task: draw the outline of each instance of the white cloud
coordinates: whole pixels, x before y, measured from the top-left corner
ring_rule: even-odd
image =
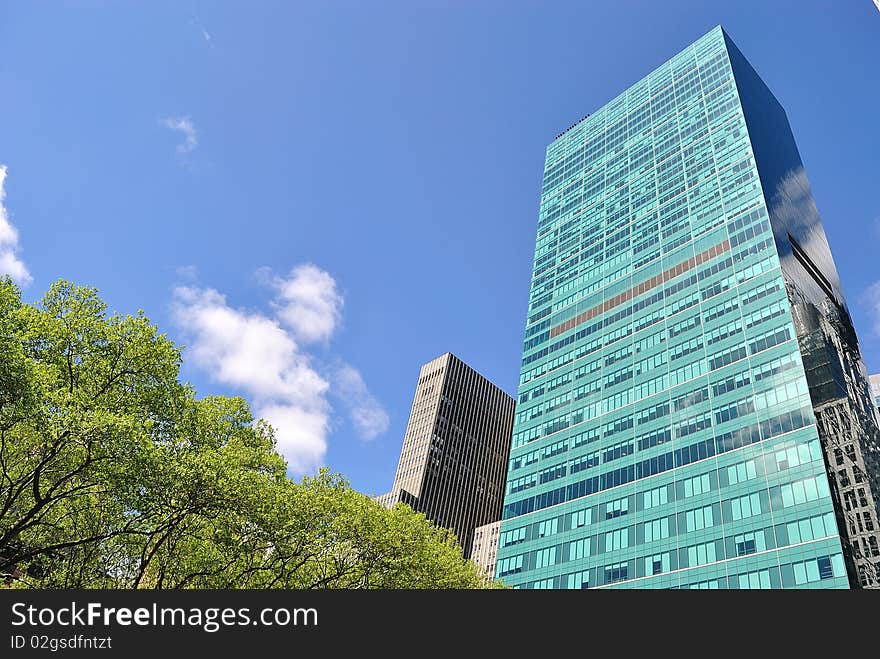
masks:
[[[295,340],[274,320],[257,313],[231,308],[221,293],[213,289],[181,286],[174,289],[172,309],[175,320],[191,343],[189,351],[195,363],[217,381],[243,391],[251,398],[256,416],[267,419],[275,428],[279,451],[286,457],[290,470],[295,473],[305,473],[320,465],[326,451],[330,409],[326,399],[329,384],[311,365],[309,356],[301,352]]]
[[[352,423],[361,438],[365,440],[371,440],[388,430],[390,422],[389,415],[381,405],[369,391],[359,371],[348,364],[344,364],[336,370],[334,381],[334,393],[342,399],[347,406]]]
[[[328,340],[333,333],[341,317],[343,298],[338,292],[335,280],[331,275],[312,264],[304,264],[294,268],[286,278],[276,277],[270,278],[270,283],[276,290],[277,296],[273,306],[279,319],[289,328],[299,340],[305,343]]]
[[[331,395],[348,414],[351,424],[360,439],[371,440],[389,428],[389,415],[369,391],[358,369],[332,357],[333,368],[321,368],[316,358],[301,347],[309,342],[328,341],[341,319],[342,297],[332,276],[312,264],[295,267],[287,278],[276,277],[267,269],[258,270],[258,276],[275,290],[270,306],[275,315],[233,308],[218,290],[192,285],[173,288],[172,314],[189,344],[185,356],[216,381],[240,391],[250,399],[256,417],[265,419],[275,428],[279,451],[286,457],[291,472],[301,474],[320,466],[326,453],[333,411],[328,400]],[[188,276],[192,271],[189,266],[179,271],[180,276]]]
[[[169,117],[162,119],[162,124],[166,127],[174,131],[182,134],[184,139],[176,148],[177,153],[182,156],[191,153],[198,145],[198,141],[197,132],[193,122],[189,116],[180,116],[178,117]]]
[[[289,470],[297,474],[302,474],[312,470],[316,467],[322,465],[327,448],[328,418],[324,411],[309,410],[292,404],[279,404],[277,405],[258,406],[254,410],[255,416],[269,422],[275,430],[278,451],[287,459]]]
[[[7,174],[7,169],[6,165],[0,165],[0,275],[7,274],[20,285],[26,285],[31,282],[32,278],[26,266],[17,254],[20,249],[18,232],[11,223],[4,204],[5,196],[5,181]]]

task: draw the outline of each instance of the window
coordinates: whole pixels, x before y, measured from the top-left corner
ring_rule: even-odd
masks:
[[[600,455],[598,451],[591,453],[583,456],[574,460],[570,464],[570,473],[574,474],[597,466],[600,462]]]
[[[663,553],[645,557],[645,574],[650,576],[659,574],[670,571],[670,555],[668,551]]]
[[[562,441],[556,442],[542,449],[541,454],[541,459],[546,459],[567,451],[568,447],[566,439]]]
[[[671,441],[671,428],[661,428],[661,429],[639,435],[637,438],[638,447],[640,451]]]
[[[653,520],[645,523],[644,528],[645,542],[650,542],[669,537],[669,517],[664,517],[659,519]]]
[[[668,486],[662,486],[643,493],[644,501],[644,509],[650,509],[650,508],[665,504],[668,502]]]
[[[767,589],[771,588],[770,574],[769,570],[761,570],[738,575],[737,580],[740,589]]]
[[[628,496],[608,503],[605,505],[606,511],[606,519],[612,519],[624,515],[628,513]]]
[[[757,477],[756,468],[756,464],[754,460],[750,460],[732,465],[727,468],[728,482],[731,486]]]
[[[523,563],[523,555],[519,555],[513,557],[505,558],[498,562],[497,573],[499,577],[500,577],[510,574],[518,573],[522,571]]]
[[[826,497],[830,496],[827,479],[823,476],[817,477],[813,477],[783,485],[780,488],[784,507],[788,507],[809,501],[813,501],[820,497]]]
[[[554,517],[553,519],[543,521],[538,524],[538,537],[541,538],[552,535],[557,533],[558,529],[558,518]]]
[[[685,498],[705,493],[711,490],[710,485],[709,472],[689,479],[684,481],[684,494]]]
[[[626,441],[611,446],[604,450],[602,459],[604,463],[607,463],[629,455],[632,455],[634,451],[634,445],[633,441]]]
[[[730,504],[732,513],[732,518],[734,521],[747,518],[762,513],[761,500],[759,493],[752,494],[736,498],[730,500]]]
[[[567,472],[567,468],[565,464],[558,464],[542,470],[539,474],[539,482],[542,484],[564,477]]]
[[[817,565],[820,579],[827,579],[833,577],[833,572],[830,559],[828,556],[817,558]]]
[[[815,460],[821,460],[821,449],[818,440],[813,440],[807,443],[790,446],[775,453],[775,458],[777,465],[777,470],[781,471],[790,468]]]
[[[625,528],[605,533],[605,551],[608,552],[629,547],[629,529]]]
[[[587,443],[591,443],[600,439],[600,433],[598,429],[592,429],[572,436],[571,441],[571,447],[575,448]]]
[[[688,532],[711,527],[714,525],[713,509],[711,505],[692,510],[686,512],[685,516],[686,522],[686,528]]]
[[[526,541],[527,527],[523,527],[508,531],[501,534],[501,546],[504,547],[520,543]]]
[[[795,544],[834,535],[837,533],[836,524],[833,513],[826,513],[825,515],[815,516],[794,521],[786,524],[786,528],[789,544]]]
[[[625,563],[617,563],[606,566],[604,570],[605,574],[605,583],[607,584],[628,579],[628,564],[624,562]]]
[[[591,538],[586,538],[575,541],[572,541],[569,545],[569,552],[568,561],[574,561],[589,556],[591,552]]]
[[[519,492],[537,485],[537,474],[531,474],[514,480],[509,482],[509,493],[511,494]]]
[[[713,580],[704,581],[693,583],[688,586],[689,589],[719,589],[719,584],[717,579]]]
[[[556,563],[556,546],[535,551],[534,554],[534,568],[537,569],[553,565]]]
[[[687,548],[687,553],[688,567],[693,567],[708,564],[716,561],[716,545],[714,541],[707,543],[694,545]]]
[[[833,578],[835,570],[830,556],[817,557],[818,558],[792,564],[795,584],[801,585],[827,579]]]
[[[589,571],[583,571],[574,573],[568,575],[567,582],[567,587],[570,589],[585,589],[589,588]]]
[[[759,531],[735,536],[734,543],[737,556],[742,556],[766,550],[764,531]]]
[[[571,513],[571,528],[579,528],[591,524],[592,513],[592,509],[589,508]]]

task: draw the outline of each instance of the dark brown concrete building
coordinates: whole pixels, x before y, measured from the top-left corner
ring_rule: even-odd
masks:
[[[383,505],[390,506],[400,501],[423,513],[440,526],[452,529],[461,542],[465,557],[470,557],[475,528],[499,520],[501,516],[515,408],[514,399],[451,353],[447,353],[422,366],[392,490],[376,499]]]

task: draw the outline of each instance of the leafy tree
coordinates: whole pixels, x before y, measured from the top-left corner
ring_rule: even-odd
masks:
[[[265,421],[255,421],[244,399],[217,396],[198,399],[191,387],[178,381],[182,352],[141,313],[134,316],[109,315],[96,290],[58,281],[37,306],[22,303],[19,289],[7,278],[0,280],[0,579],[17,587],[162,588],[466,588],[493,587],[462,554],[455,536],[402,504],[388,510],[350,488],[344,479],[325,470],[296,484],[286,477],[286,464],[275,449],[274,431]]]

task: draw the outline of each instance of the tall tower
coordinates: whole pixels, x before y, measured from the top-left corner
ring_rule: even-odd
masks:
[[[629,89],[558,136],[547,149],[518,400],[495,575],[517,588],[840,588],[877,585],[878,420],[840,283],[785,112],[721,27],[717,27]]]
[[[500,519],[515,404],[514,399],[452,354],[447,353],[422,366],[392,490],[376,499],[388,507],[400,501],[423,513],[441,527],[452,528],[461,543],[466,557],[470,556],[475,528]]]

